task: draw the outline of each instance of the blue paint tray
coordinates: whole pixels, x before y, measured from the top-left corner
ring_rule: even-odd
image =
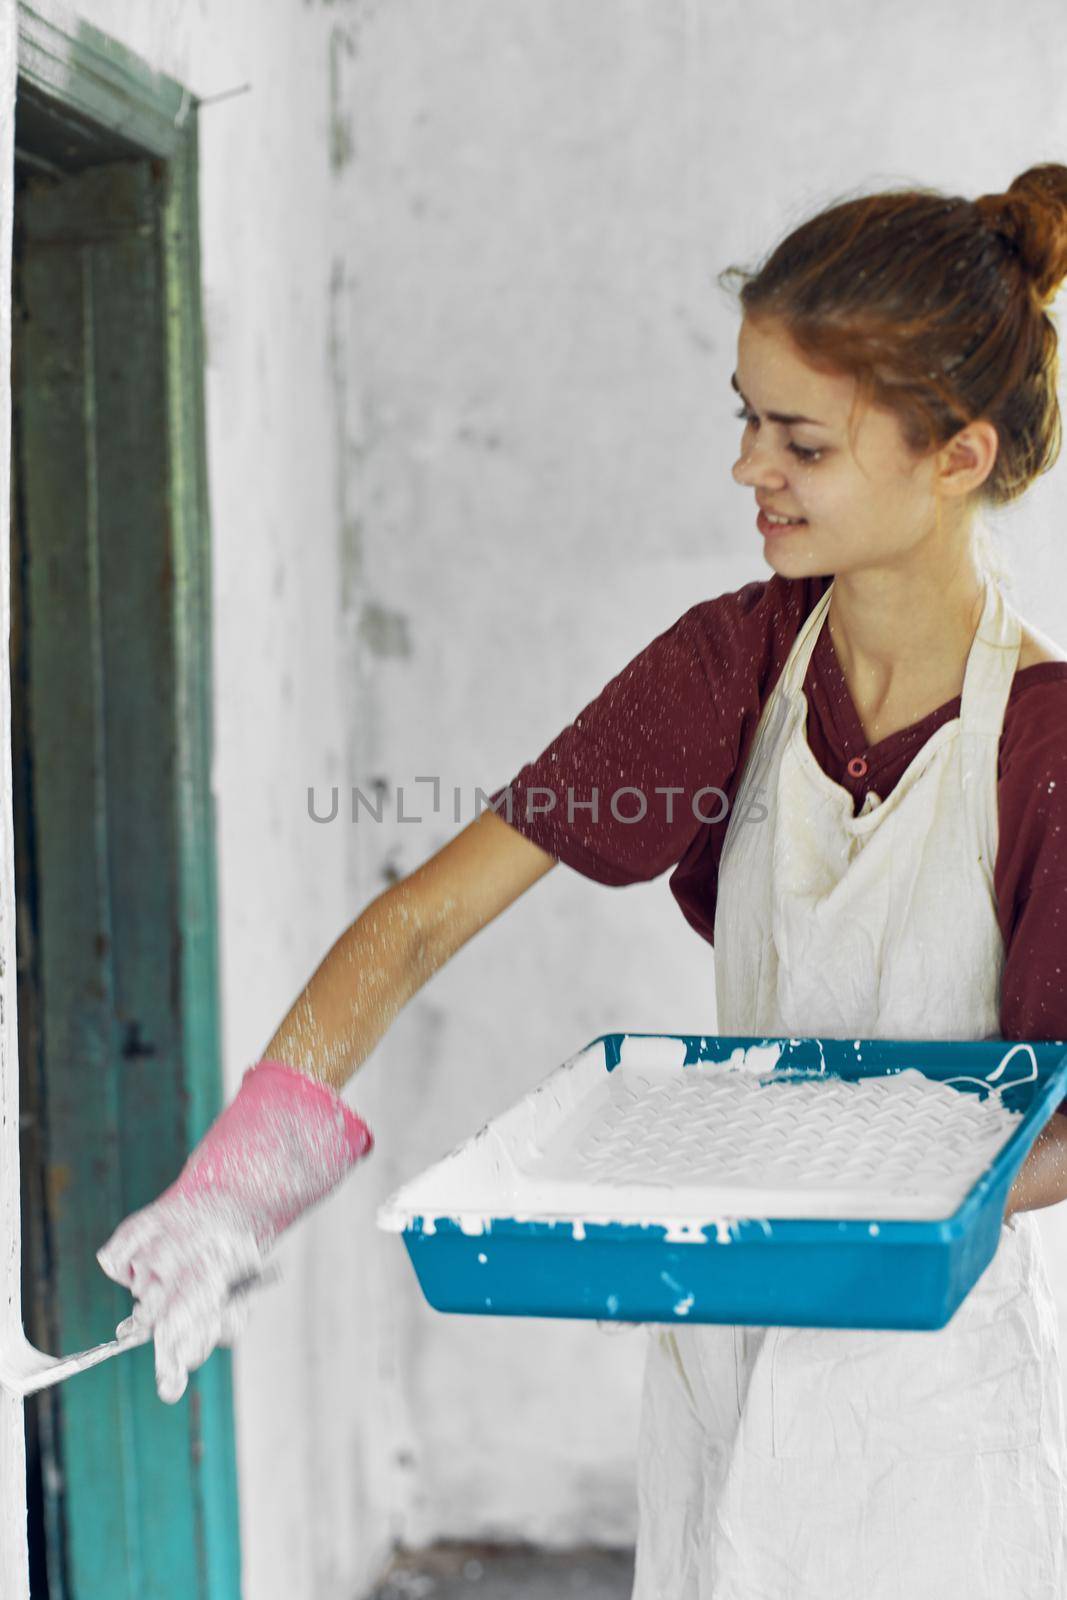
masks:
[[[845,1040],[611,1033],[602,1035],[556,1069],[537,1088],[391,1197],[377,1212],[381,1229],[401,1233],[426,1300],[439,1311],[606,1320],[907,1329],[944,1327],[991,1260],[998,1243],[1008,1191],[1034,1140],[1067,1092],[1067,1047],[1064,1042]],[[833,1192],[819,1192],[817,1179],[779,1215],[760,1186],[759,1137],[774,1160],[800,1119],[782,1086],[820,1084],[819,1096],[858,1097],[848,1084],[904,1072],[913,1076],[893,1089],[922,1094],[907,1141],[913,1168],[903,1168],[891,1126],[849,1144],[851,1192],[835,1174]],[[710,1098],[731,1071],[746,1076],[748,1130],[709,1115]],[[748,1189],[719,1182],[709,1153],[721,1137],[744,1151],[753,1175]],[[951,1183],[940,1167],[950,1136],[976,1170],[957,1166]],[[922,1221],[909,1216],[922,1178]],[[1014,1116],[989,1119],[986,1104]]]

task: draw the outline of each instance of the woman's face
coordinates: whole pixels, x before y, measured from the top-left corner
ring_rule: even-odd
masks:
[[[934,491],[934,457],[918,458],[907,448],[895,415],[870,405],[849,442],[848,424],[856,385],[852,377],[828,376],[808,366],[781,324],[745,318],[741,326],[734,383],[745,418],[740,455],[732,470],[735,481],[753,491],[753,522],[759,506],[804,522],[762,534],[765,559],[780,575],[791,578],[903,565],[937,525]],[[789,423],[772,419],[773,415],[806,418]]]

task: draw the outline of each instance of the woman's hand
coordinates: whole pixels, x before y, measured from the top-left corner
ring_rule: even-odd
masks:
[[[370,1130],[330,1088],[276,1061],[263,1061],[246,1072],[240,1090],[191,1153],[177,1180],[153,1203],[126,1218],[96,1255],[107,1276],[130,1289],[136,1300],[131,1316],[118,1326],[118,1337],[135,1328],[152,1328],[155,1340],[157,1389],[162,1400],[174,1404],[186,1389],[188,1372],[199,1366],[219,1343],[232,1343],[248,1316],[248,1290],[261,1280],[263,1261],[280,1233],[339,1183],[354,1163],[374,1147]]]
[[[1004,1218],[1005,1222],[1018,1211],[1036,1209],[1055,1204],[1067,1199],[1067,1116],[1057,1111],[1039,1134],[1009,1192]]]

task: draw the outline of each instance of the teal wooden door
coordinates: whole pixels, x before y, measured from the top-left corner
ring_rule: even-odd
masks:
[[[13,331],[20,682],[23,741],[20,916],[33,969],[35,1038],[25,1042],[42,1182],[31,1194],[44,1213],[27,1232],[49,1259],[32,1278],[55,1353],[109,1339],[131,1301],[97,1267],[95,1251],[126,1213],[152,1200],[172,1178],[219,1102],[209,744],[208,599],[198,513],[203,506],[195,394],[195,305],[178,291],[193,278],[174,270],[182,215],[173,187],[183,176],[161,162],[139,158],[22,182],[16,205],[16,294]],[[49,1600],[237,1600],[240,1592],[229,1354],[216,1353],[173,1408],[157,1400],[150,1345],[61,1384],[50,1399],[55,1473],[49,1488]]]

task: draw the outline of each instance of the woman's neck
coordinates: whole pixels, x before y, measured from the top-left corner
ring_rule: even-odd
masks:
[[[949,559],[919,561],[908,567],[879,568],[841,574],[835,578],[827,622],[836,655],[853,700],[866,729],[897,721],[903,727],[960,694],[966,665],[985,600],[985,578],[970,540],[960,555],[958,546]],[[916,706],[926,706],[912,718]]]

